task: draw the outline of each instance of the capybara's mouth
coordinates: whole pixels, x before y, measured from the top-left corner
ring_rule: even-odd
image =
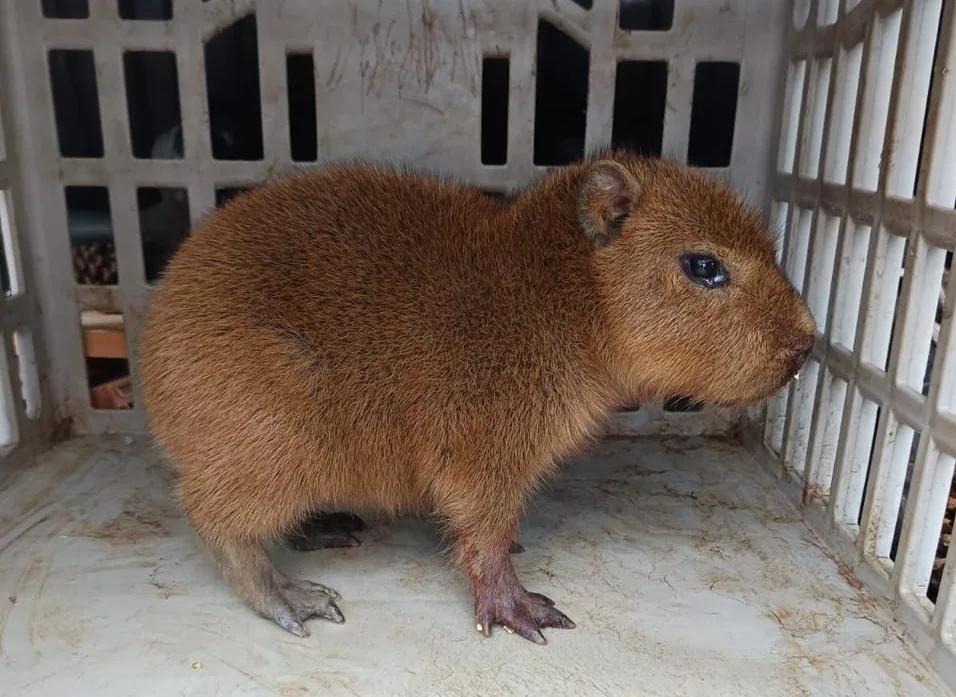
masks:
[[[788,370],[784,371],[783,376],[774,387],[766,389],[759,393],[750,396],[737,399],[706,400],[706,403],[714,407],[730,409],[743,409],[760,404],[762,402],[774,396],[777,392],[785,387],[795,380],[800,380],[802,369],[794,374]]]

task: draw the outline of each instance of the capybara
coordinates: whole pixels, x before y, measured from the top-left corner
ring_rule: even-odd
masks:
[[[333,164],[290,174],[232,200],[205,220],[172,259],[151,304],[138,355],[143,394],[152,430],[178,471],[178,495],[186,515],[235,589],[257,612],[300,637],[312,615],[343,623],[336,590],[287,577],[271,563],[263,544],[287,534],[315,511],[417,512],[438,518],[453,542],[454,560],[472,586],[477,629],[487,636],[495,624],[537,643],[546,643],[541,628],[575,626],[549,599],[522,587],[508,554],[527,496],[557,465],[594,439],[617,407],[678,395],[723,406],[751,405],[771,395],[797,374],[813,348],[816,326],[811,314],[776,262],[774,237],[730,187],[705,173],[664,160],[609,149],[548,173],[507,201],[496,200],[473,187],[408,169],[365,163]]]

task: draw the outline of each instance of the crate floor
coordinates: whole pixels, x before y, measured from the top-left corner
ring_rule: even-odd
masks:
[[[168,471],[145,439],[82,439],[58,446],[30,469],[0,477],[0,693],[20,697],[127,697],[143,695],[360,696],[603,695],[759,697],[889,695],[920,697],[950,694],[901,638],[886,609],[843,575],[762,469],[740,447],[715,441],[610,440],[568,466],[529,506],[519,538],[528,551],[513,558],[527,587],[547,594],[578,624],[575,630],[546,630],[549,646],[538,646],[498,629],[489,640],[476,634],[466,584],[441,555],[445,545],[432,526],[413,518],[388,523],[371,519],[360,548],[305,553],[276,549],[273,556],[283,570],[327,584],[343,593],[344,626],[311,620],[312,637],[299,640],[253,614],[224,583],[170,499]]]

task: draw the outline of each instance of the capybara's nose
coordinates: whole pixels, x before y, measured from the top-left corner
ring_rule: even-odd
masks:
[[[790,356],[790,375],[796,375],[804,365],[812,352],[816,339],[815,334],[799,334],[789,348]]]

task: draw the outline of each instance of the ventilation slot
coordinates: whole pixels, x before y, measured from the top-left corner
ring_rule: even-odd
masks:
[[[286,60],[291,158],[295,162],[315,162],[318,157],[316,99],[316,90],[314,70],[314,60],[312,54],[288,54]]]
[[[674,15],[674,0],[621,0],[619,8],[619,25],[621,29],[628,31],[665,31],[672,28]]]
[[[102,129],[93,52],[88,50],[50,50],[49,55],[49,67],[55,120],[59,149],[62,157],[87,158],[102,158],[104,153]]]
[[[589,51],[547,21],[540,20],[538,24],[534,141],[534,164],[546,166],[565,165],[584,156],[589,64]]]
[[[179,159],[183,158],[182,147],[180,100],[175,54],[169,52],[132,51],[124,54],[124,71],[133,154],[138,159]]]
[[[182,188],[138,188],[137,198],[145,277],[148,283],[157,283],[166,265],[190,233],[191,223],[187,190]]]
[[[613,112],[612,145],[616,147],[627,148],[646,155],[660,156],[662,148],[668,74],[667,62],[622,61],[617,64]]]
[[[213,157],[218,160],[237,160],[254,161],[263,159],[263,144],[256,16],[250,13],[211,38],[206,44],[204,51],[207,93]]]
[[[688,162],[691,166],[706,167],[728,167],[731,161],[736,116],[740,69],[739,64],[727,62],[701,62],[696,67],[693,95],[688,152]]]
[[[510,83],[510,62],[508,57],[484,57],[482,71],[481,136],[481,163],[487,165],[504,165],[507,161],[508,119],[508,110]]]

